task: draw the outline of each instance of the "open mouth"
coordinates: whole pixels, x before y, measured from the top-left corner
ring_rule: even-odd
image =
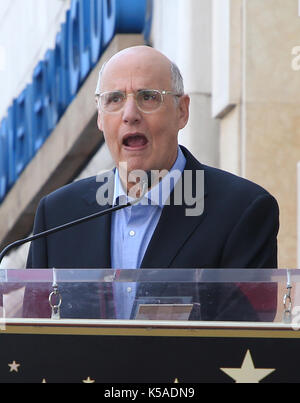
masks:
[[[123,137],[123,145],[127,148],[134,149],[138,149],[143,148],[148,144],[148,140],[145,135],[138,133],[134,133],[136,134],[129,134]]]

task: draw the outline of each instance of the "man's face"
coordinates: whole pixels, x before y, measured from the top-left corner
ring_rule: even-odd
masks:
[[[178,131],[186,125],[188,118],[189,97],[185,96],[179,98],[177,103],[172,95],[165,95],[163,103],[159,109],[151,113],[145,113],[140,111],[133,96],[128,96],[123,110],[113,114],[106,113],[99,110],[98,119],[98,127],[104,134],[105,140],[117,167],[122,162],[126,162],[128,173],[135,169],[152,170],[170,169],[177,158],[178,136]],[[146,49],[142,48],[122,55],[109,62],[103,73],[101,85],[101,92],[120,90],[130,94],[135,94],[142,89],[172,90],[170,61],[152,49]]]

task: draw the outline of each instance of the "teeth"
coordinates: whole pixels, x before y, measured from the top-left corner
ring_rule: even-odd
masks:
[[[124,145],[126,146],[137,147],[145,145],[147,143],[147,139],[142,135],[132,135],[134,136],[130,136],[123,141]]]

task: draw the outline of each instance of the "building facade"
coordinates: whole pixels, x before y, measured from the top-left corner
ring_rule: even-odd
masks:
[[[146,43],[163,52],[178,65],[182,72],[186,91],[191,97],[191,112],[189,124],[180,134],[179,140],[202,162],[250,179],[264,187],[276,197],[280,206],[279,268],[297,268],[300,263],[299,234],[300,230],[299,207],[300,171],[298,163],[300,159],[300,117],[298,108],[300,81],[300,18],[297,0],[191,0],[26,0],[26,7],[23,0],[2,0],[0,6],[0,84],[2,95],[0,100],[1,148],[8,147],[10,154],[0,150],[1,199],[0,210],[0,240],[1,248],[10,242],[30,234],[38,201],[42,196],[67,183],[112,167],[113,163],[96,123],[96,112],[93,95],[101,65],[113,54],[126,47]],[[3,267],[24,268],[28,245],[11,253],[3,262]],[[102,49],[98,48],[100,36]],[[56,93],[62,86],[63,92]]]

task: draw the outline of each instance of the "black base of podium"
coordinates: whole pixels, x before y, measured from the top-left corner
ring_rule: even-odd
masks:
[[[120,329],[120,334],[116,335],[116,328],[109,334],[109,330],[105,329],[99,334],[93,330],[66,328],[65,335],[60,326],[57,333],[55,328],[51,327],[49,329],[30,334],[28,330],[22,334],[18,334],[9,329],[0,333],[0,383],[86,383],[93,382],[106,384],[125,383],[142,383],[147,384],[166,383],[170,384],[175,382],[190,384],[239,382],[242,370],[249,370],[244,362],[247,355],[252,361],[254,374],[258,373],[257,381],[268,383],[300,383],[299,361],[300,355],[298,332],[276,332],[268,331],[248,332],[237,330],[189,330],[182,336],[180,331],[172,330],[163,330],[145,335],[145,330],[132,335],[132,329]],[[236,369],[235,376],[231,377],[224,369]],[[260,374],[258,369],[267,369],[266,374]]]

